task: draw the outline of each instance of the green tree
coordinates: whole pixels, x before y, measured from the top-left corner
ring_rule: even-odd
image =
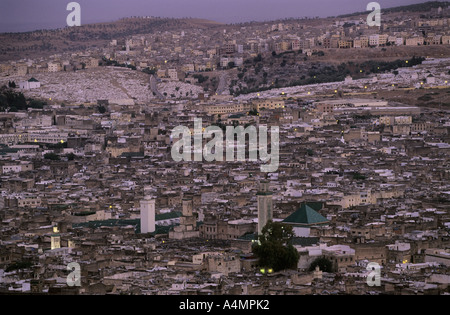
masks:
[[[253,60],[255,63],[263,61],[262,60],[262,55],[260,54],[258,54],[257,57],[256,56]]]
[[[101,105],[100,104],[97,108],[99,112],[99,113],[104,114],[107,110],[105,106]]]
[[[258,114],[258,113],[257,109],[254,109],[250,110],[248,115],[253,116],[257,116]]]
[[[332,272],[333,266],[332,262],[328,259],[324,257],[319,257],[312,262],[308,270],[310,271],[314,271],[317,265],[318,267],[319,265],[320,270],[326,272]]]
[[[44,159],[52,160],[55,161],[60,160],[60,156],[54,153],[47,153],[44,155]]]
[[[266,268],[271,268],[275,271],[278,271],[286,269],[296,269],[299,258],[299,252],[292,246],[292,241],[294,234],[292,227],[288,225],[278,222],[269,221],[263,229],[259,238],[259,243],[253,247],[253,252],[258,259],[259,266]]]
[[[15,270],[19,270],[31,268],[33,265],[34,264],[30,261],[25,260],[21,261],[15,262],[9,265],[5,270],[5,272],[10,272]]]
[[[68,161],[73,161],[75,158],[76,157],[74,153],[70,153],[68,154],[67,155]]]

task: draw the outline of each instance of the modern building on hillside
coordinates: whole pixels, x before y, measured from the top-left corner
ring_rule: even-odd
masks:
[[[27,90],[31,89],[40,88],[40,81],[34,78],[30,78],[29,80],[25,81],[23,81],[19,82],[19,85],[20,89],[24,89]]]

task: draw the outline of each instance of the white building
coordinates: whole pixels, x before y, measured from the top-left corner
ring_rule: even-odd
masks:
[[[19,88],[22,89],[28,90],[31,89],[40,88],[40,82],[34,78],[32,78],[27,81],[23,81],[19,82]]]
[[[28,162],[21,162],[20,164],[16,164],[6,165],[2,166],[2,172],[3,174],[10,173],[20,173],[18,172],[33,170],[33,164]]]
[[[369,45],[372,46],[378,46],[379,44],[379,35],[377,34],[373,34],[375,35],[370,35],[369,38]]]
[[[404,45],[404,38],[402,37],[397,37],[395,41],[395,43],[397,46],[401,46]]]
[[[141,233],[150,233],[155,232],[155,200],[150,198],[149,196],[145,196],[145,197],[140,203],[140,214],[141,220],[140,224],[141,228]]]

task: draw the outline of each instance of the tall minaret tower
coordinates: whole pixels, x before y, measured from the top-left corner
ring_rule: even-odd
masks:
[[[182,216],[180,217],[180,221],[179,225],[174,227],[172,231],[169,231],[169,239],[180,239],[195,238],[199,237],[199,232],[197,228],[197,221],[196,217],[193,212],[194,203],[192,197],[188,195],[183,198],[182,203]]]
[[[61,237],[59,233],[59,229],[58,226],[53,226],[53,233],[51,236],[51,249],[57,249],[61,248]]]
[[[144,197],[144,199],[140,201],[140,206],[141,228],[141,233],[150,233],[155,232],[155,200],[150,197],[148,195]]]
[[[126,44],[126,53],[127,55],[130,51],[130,44],[131,40],[127,40],[127,38],[125,42]]]
[[[260,182],[259,190],[257,194],[258,220],[258,228],[257,233],[260,235],[263,228],[267,223],[268,221],[273,219],[273,204],[272,197],[273,193],[269,191],[269,181],[264,180]]]

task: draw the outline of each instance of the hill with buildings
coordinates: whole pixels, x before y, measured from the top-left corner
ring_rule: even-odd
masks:
[[[135,35],[170,31],[196,28],[201,29],[210,28],[221,24],[216,22],[202,19],[182,19],[151,17],[131,17],[112,22],[102,23],[88,24],[77,27],[66,27],[61,29],[47,30],[38,30],[30,32],[16,33],[4,33],[0,34],[0,61],[15,60],[26,58],[32,58],[48,56],[54,54],[69,52],[80,51],[99,48],[107,46],[112,39],[123,39]]]

